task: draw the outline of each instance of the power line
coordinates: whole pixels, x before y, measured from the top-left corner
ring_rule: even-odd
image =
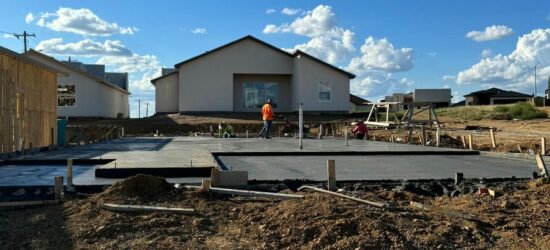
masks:
[[[32,34],[28,33],[25,31],[24,30],[23,34],[14,34],[16,33],[12,34],[18,39],[21,37],[23,37],[24,47],[24,52],[28,51],[27,50],[27,38],[30,37],[36,37],[36,36],[33,32]]]

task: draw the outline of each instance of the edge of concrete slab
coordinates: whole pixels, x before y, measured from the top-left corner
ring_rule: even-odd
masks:
[[[8,160],[0,161],[0,166],[11,165],[67,165],[67,159],[14,159],[12,160]],[[77,159],[73,159],[73,165],[104,165],[109,163],[115,161],[115,159],[81,159],[75,158]]]
[[[480,155],[480,151],[460,150],[414,150],[412,151],[279,151],[275,152],[265,151],[247,151],[229,152],[225,151],[219,152],[213,152],[211,153],[216,160],[218,156],[314,156],[337,155],[347,156],[378,155]]]
[[[95,168],[95,177],[100,178],[116,179],[125,178],[135,175],[140,174],[152,175],[167,178],[199,177],[210,177],[212,167],[165,167],[161,168]]]
[[[510,153],[498,152],[484,151],[480,151],[480,155],[483,156],[491,157],[496,158],[500,158],[517,160],[530,161],[535,161],[535,155],[526,154],[520,153]],[[546,162],[550,162],[550,156],[543,156],[543,158]]]

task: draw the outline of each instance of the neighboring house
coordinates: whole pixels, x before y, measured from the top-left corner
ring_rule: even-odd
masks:
[[[451,95],[451,89],[446,88],[442,89],[415,89],[414,92],[406,94],[402,93],[395,93],[391,96],[385,96],[384,102],[398,102],[404,104],[392,106],[392,111],[402,111],[408,108],[408,103],[430,103],[435,105],[435,107],[449,107],[451,103],[452,96]]]
[[[431,103],[435,105],[435,107],[449,107],[451,104],[452,97],[451,93],[451,89],[447,88],[441,89],[416,89],[413,93],[413,99],[415,103]]]
[[[519,102],[530,102],[533,96],[513,91],[508,91],[496,88],[490,88],[490,89],[473,92],[464,96],[465,98],[465,106],[476,105],[484,105],[507,104]]]
[[[59,61],[52,57],[46,55],[34,50],[29,50],[25,55],[51,67],[68,74],[57,78],[57,117],[90,117],[113,118],[129,118],[129,111],[128,98],[130,94],[128,91],[128,73],[123,73],[105,72],[105,65],[84,64],[80,62],[68,61]]]
[[[299,50],[292,53],[287,52],[251,36],[247,36],[176,64],[174,70],[162,70],[166,73],[160,77],[150,80],[156,89],[156,113],[225,112],[257,112],[268,97],[276,103],[275,112],[293,112],[299,110],[299,104],[303,103],[304,112],[349,113],[349,94],[350,80],[356,77],[352,74],[318,59]]]
[[[352,113],[358,113],[365,112],[369,112],[372,106],[372,105],[369,101],[362,98],[358,96],[351,94],[350,95],[350,108],[349,112]]]

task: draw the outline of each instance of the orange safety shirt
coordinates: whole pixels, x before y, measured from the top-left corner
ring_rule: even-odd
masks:
[[[273,120],[273,111],[272,106],[268,103],[267,103],[263,105],[262,110],[262,114],[263,120]]]

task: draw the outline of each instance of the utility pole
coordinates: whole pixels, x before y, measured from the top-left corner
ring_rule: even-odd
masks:
[[[140,113],[141,103],[141,99],[138,99],[138,118],[141,118]]]
[[[533,105],[536,106],[537,88],[537,66],[535,63],[534,70],[534,90],[532,102]]]
[[[33,32],[32,34],[28,33],[25,31],[24,30],[23,34],[14,34],[14,35],[18,40],[21,37],[23,37],[24,47],[24,52],[28,51],[27,50],[27,37],[36,37],[36,36]]]
[[[148,117],[148,100],[146,103],[146,116],[144,117]]]
[[[535,73],[534,78],[535,84],[534,82],[535,86],[534,86],[535,88],[534,96],[536,99],[537,93],[537,65],[535,65]]]

